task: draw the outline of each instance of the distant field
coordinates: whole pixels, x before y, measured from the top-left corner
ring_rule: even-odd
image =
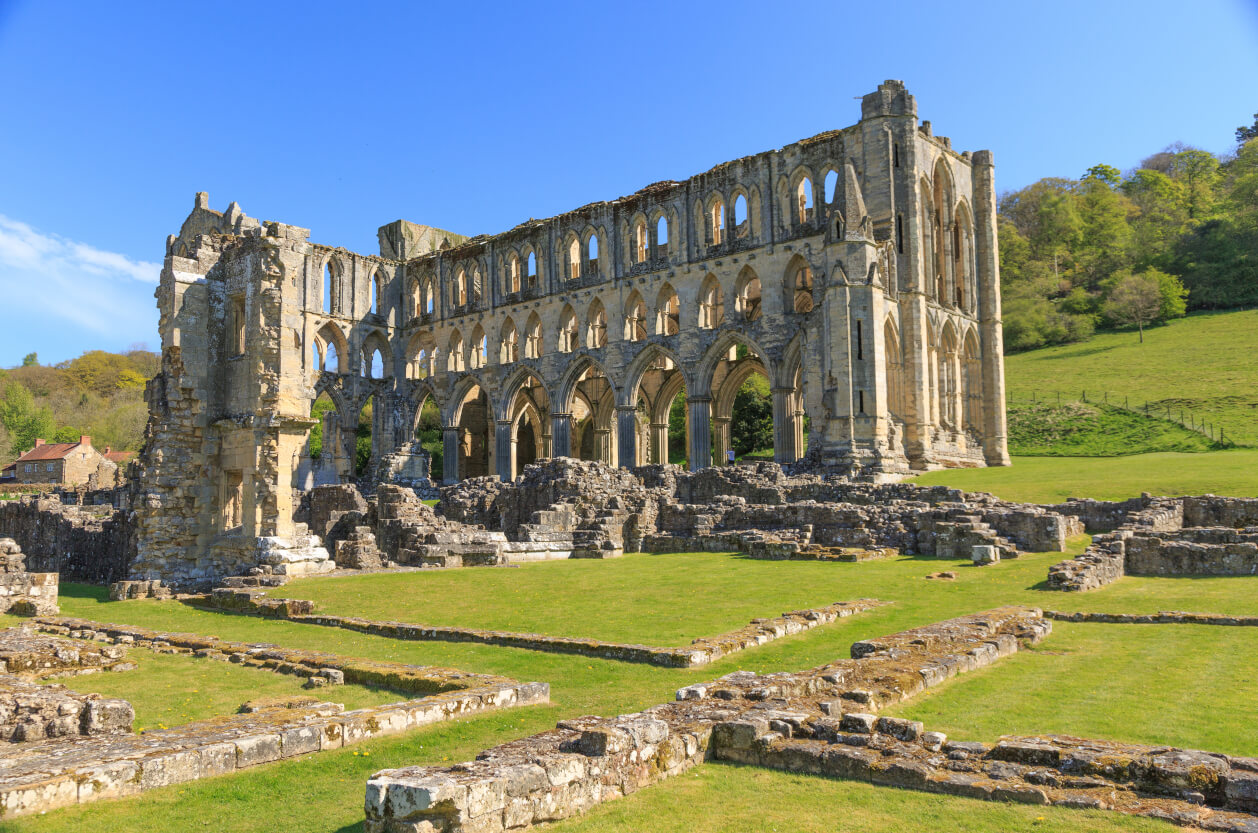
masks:
[[[1161,452],[1201,452],[1218,450],[1223,446],[1204,434],[1167,419],[1148,416],[1118,407],[1095,403],[1039,401],[1010,403],[1008,407],[1009,452],[1021,456],[1117,456]]]
[[[1012,467],[942,470],[915,477],[911,481],[925,485],[946,485],[967,490],[991,492],[1007,500],[1037,502],[1060,502],[1071,496],[1115,500],[1138,496],[1143,492],[1164,495],[1177,495],[1209,493],[1232,496],[1258,496],[1258,448],[1204,453],[1162,453],[1115,457],[1014,457]]]
[[[1177,413],[1180,408],[1223,428],[1226,437],[1242,445],[1258,445],[1258,310],[1197,314],[1145,331],[1143,345],[1134,332],[1104,333],[1082,343],[1041,349],[1006,357],[1006,381],[1011,403],[1027,402],[1033,394],[1040,400],[1079,400],[1086,390],[1089,401],[1100,401],[1107,392],[1110,402],[1127,402],[1130,407],[1142,407],[1146,401],[1157,406],[1170,406]]]

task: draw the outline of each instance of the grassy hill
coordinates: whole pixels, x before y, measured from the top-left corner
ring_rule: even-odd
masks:
[[[1040,349],[1006,357],[1006,379],[1010,403],[1015,412],[1034,397],[1055,404],[1059,393],[1063,402],[1078,401],[1085,391],[1090,402],[1100,402],[1107,393],[1109,402],[1141,409],[1147,401],[1152,413],[1165,413],[1168,405],[1176,415],[1180,410],[1221,427],[1227,440],[1246,446],[1258,446],[1258,322],[1258,310],[1200,313],[1145,331],[1143,344],[1134,332],[1102,333],[1082,343]],[[1186,450],[1137,441],[1127,453],[1158,450]],[[1020,433],[1016,444],[1036,445],[1032,437]],[[1081,450],[1073,453],[1113,453]],[[1039,453],[1020,449],[1021,453]]]

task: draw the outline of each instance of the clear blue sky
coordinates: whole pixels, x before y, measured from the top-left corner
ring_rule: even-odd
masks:
[[[337,3],[64,3],[0,0],[0,360],[7,367],[32,350],[47,364],[93,349],[158,343],[152,293],[164,248],[202,189],[220,211],[235,199],[249,215],[310,227],[314,241],[374,252],[376,227],[399,217],[468,234],[500,232],[523,220],[630,193],[653,180],[685,178],[715,164],[857,121],[860,97],[886,78],[902,78],[918,99],[919,113],[959,149],[993,149],[1000,190],[1020,187],[1044,176],[1076,176],[1100,161],[1125,169],[1175,140],[1223,153],[1258,108],[1258,2],[1251,0],[942,3],[908,2],[539,4]]]

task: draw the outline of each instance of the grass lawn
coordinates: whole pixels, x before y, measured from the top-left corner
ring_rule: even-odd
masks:
[[[1039,833],[1107,833],[1111,831],[1169,832],[1178,829],[1166,822],[1120,816],[1113,813],[996,803],[873,786],[869,784],[727,764],[709,764],[624,798],[597,807],[584,817],[560,822],[551,828],[557,833],[620,833],[624,831],[651,831],[655,833],[772,833],[902,833],[906,831],[944,831],[960,833],[1002,833],[1009,831],[1035,831]]]
[[[1136,332],[1102,333],[1083,343],[1058,346],[1007,356],[1005,362],[1007,388],[1012,402],[1024,402],[1034,393],[1039,399],[1055,399],[1056,393],[1075,401],[1086,391],[1090,400],[1100,400],[1107,391],[1112,402],[1126,399],[1132,407],[1142,407],[1145,401],[1188,411],[1223,428],[1227,438],[1244,445],[1258,445],[1258,361],[1258,310],[1213,313],[1201,313],[1144,331],[1144,344],[1139,343]]]
[[[1237,449],[1205,453],[1161,453],[1116,457],[1015,457],[1011,467],[941,470],[920,475],[910,481],[924,485],[946,485],[971,491],[987,491],[1007,500],[1046,503],[1063,501],[1068,497],[1090,497],[1109,500],[1119,500],[1137,496],[1143,492],[1163,495],[1212,494],[1250,497],[1258,495],[1258,449]]]
[[[1245,756],[1258,755],[1258,732],[1252,728],[1253,703],[1258,702],[1258,668],[1250,660],[1258,651],[1258,629],[1196,625],[1131,625],[1054,622],[1054,633],[1040,645],[983,670],[952,679],[916,700],[891,708],[887,712],[918,720],[957,739],[991,741],[1003,734],[1059,733],[1153,744],[1169,744]]]
[[[860,564],[760,561],[720,554],[635,555],[607,562],[551,562],[509,570],[481,569],[314,580],[284,587],[286,596],[305,586],[368,603],[373,593],[390,617],[444,624],[464,621],[482,625],[509,612],[480,588],[486,581],[515,581],[521,593],[511,601],[536,624],[584,635],[637,633],[665,645],[665,635],[717,633],[752,617],[785,611],[792,597],[813,605],[869,595],[896,603],[762,646],[697,669],[675,669],[472,644],[408,642],[320,627],[218,613],[155,600],[108,603],[103,589],[63,584],[62,607],[67,615],[410,663],[448,666],[552,684],[552,704],[482,715],[342,750],[259,767],[246,773],[153,791],[124,801],[98,803],[4,823],[3,830],[36,833],[150,833],[155,830],[269,831],[280,811],[285,828],[314,833],[361,831],[363,787],[371,772],[390,767],[467,761],[487,747],[552,728],[558,719],[586,714],[619,715],[672,699],[675,689],[741,669],[763,672],[809,668],[847,655],[852,642],[1007,603],[1027,603],[1075,610],[1087,596],[1040,590],[1048,567],[1063,555],[1034,554],[985,569],[957,561],[904,557]],[[595,812],[590,829],[711,830],[772,829],[749,821],[762,808],[786,830],[836,829],[835,802],[854,802],[851,830],[932,829],[991,831],[1022,829],[1043,815],[1047,830],[1169,829],[1118,817],[1016,808],[712,765]],[[1057,623],[1059,633],[1036,678],[1011,664],[1012,701],[970,702],[972,726],[1020,730],[1017,696],[1040,684],[1067,692],[1081,669],[1145,669],[1104,700],[1085,700],[1046,728],[1082,733],[1104,727],[1102,710],[1123,716],[1120,737],[1151,740],[1163,733],[1191,746],[1210,748],[1219,731],[1187,719],[1169,727],[1161,712],[1166,689],[1157,682],[1157,645],[1135,627],[1099,626],[1097,643],[1084,643],[1090,627]],[[1145,611],[1168,607],[1163,599],[1191,592],[1193,580],[1126,579],[1096,595],[1099,609]],[[1235,687],[1253,656],[1200,641],[1217,664],[1195,674]],[[1209,609],[1234,613],[1255,607],[1253,585],[1242,579],[1213,583]],[[636,607],[608,601],[625,583],[658,587],[659,594],[635,591]],[[1194,702],[1219,703],[1227,692],[1203,698],[1198,686],[1179,687],[1186,715]],[[1216,722],[1240,737],[1250,722],[1221,712]],[[1142,592],[1099,600],[1131,583],[1150,583]],[[956,582],[926,581],[925,574],[955,569]],[[615,814],[630,811],[644,801],[644,815],[618,824]],[[1168,662],[1185,662],[1191,654],[1178,648],[1166,654]],[[1241,629],[1213,628],[1206,635],[1215,641]],[[356,583],[383,578],[396,582],[362,587]],[[704,588],[721,587],[730,600]]]
[[[139,666],[135,671],[113,672],[47,680],[79,691],[126,699],[136,708],[135,730],[164,728],[235,713],[241,704],[258,698],[302,695],[311,695],[342,704],[348,709],[395,702],[410,698],[407,694],[357,685],[346,685],[310,691],[302,689],[303,678],[197,657],[157,654],[142,648],[131,648],[127,657]]]

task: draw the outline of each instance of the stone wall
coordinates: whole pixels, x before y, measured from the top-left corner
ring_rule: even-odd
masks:
[[[25,557],[16,541],[10,538],[0,538],[0,613],[15,613],[21,615],[52,614],[58,612],[59,576],[55,573],[27,573]]]
[[[378,772],[366,783],[366,833],[492,833],[578,815],[591,807],[678,774],[712,756],[714,748],[773,731],[789,733],[827,715],[839,720],[843,709],[869,711],[906,697],[957,673],[982,667],[1017,650],[1019,639],[1038,640],[1049,632],[1051,626],[1032,609],[1007,608],[954,620],[853,647],[853,659],[804,672],[761,675],[739,671],[713,683],[686,687],[677,693],[676,702],[611,719],[592,717],[561,722],[555,730],[487,750],[475,760],[452,767],[412,767]]]
[[[1125,572],[1130,575],[1163,576],[1209,575],[1214,576],[1247,576],[1258,575],[1258,533],[1244,535],[1225,529],[1184,530],[1196,534],[1186,537],[1223,539],[1230,538],[1234,540],[1203,543],[1193,540],[1183,540],[1183,532],[1176,538],[1134,535],[1125,541]]]
[[[134,554],[134,527],[127,514],[105,506],[80,506],[63,504],[55,497],[24,497],[15,501],[0,501],[0,534],[15,540],[25,554],[27,569],[37,572],[60,573],[63,580],[104,584],[127,577]]]
[[[134,710],[128,701],[68,690],[65,686],[37,684],[13,675],[0,674],[0,742],[30,743],[51,738],[61,738],[85,735],[112,735],[130,733],[134,719]]]

